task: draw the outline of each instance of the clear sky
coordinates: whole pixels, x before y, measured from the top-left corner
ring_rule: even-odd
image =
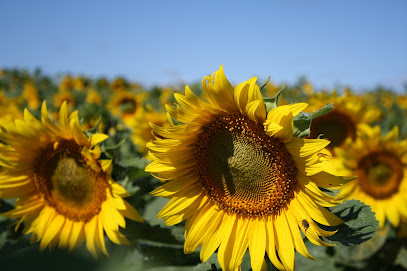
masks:
[[[403,0],[341,0],[211,1],[81,1],[77,0],[65,1],[14,1],[0,1],[0,68],[41,68],[44,73],[51,76],[68,73],[93,77],[106,76],[110,78],[120,75],[148,86],[194,82],[215,71],[223,64],[226,75],[231,82],[238,83],[257,75],[263,82],[269,75],[275,83],[293,83],[303,74],[318,88],[348,85],[357,90],[381,85],[402,91],[407,80],[407,1]]]

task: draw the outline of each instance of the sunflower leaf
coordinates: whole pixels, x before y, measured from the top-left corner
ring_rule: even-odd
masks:
[[[215,253],[211,255],[208,260],[202,263],[197,264],[192,270],[195,271],[215,271],[222,270],[218,262],[217,257],[217,253]]]
[[[293,135],[296,137],[307,137],[309,136],[311,131],[310,129],[312,120],[317,117],[321,116],[327,113],[334,108],[332,104],[326,104],[324,107],[314,111],[313,113],[302,112],[294,118],[294,122]]]
[[[322,238],[327,242],[339,246],[337,247],[346,246],[358,245],[372,238],[376,233],[379,228],[379,222],[376,220],[374,211],[372,213],[371,207],[357,200],[348,200],[335,207],[328,208],[333,213],[342,219],[345,222],[340,225],[333,227],[321,227],[331,231],[334,230],[338,230],[338,232],[331,236]]]
[[[367,241],[361,244],[356,246],[340,247],[337,248],[337,255],[341,262],[346,262],[349,264],[357,262],[360,262],[369,258],[379,251],[385,244],[389,233],[390,227],[388,224],[385,228],[377,232],[377,234]]]
[[[399,252],[396,259],[395,264],[395,265],[399,265],[403,267],[405,269],[407,269],[407,249],[403,247],[402,247]]]
[[[92,137],[91,136],[98,133],[99,131],[99,126],[101,122],[102,118],[103,117],[99,116],[98,121],[94,127],[86,130],[85,133],[88,137]]]
[[[276,95],[272,97],[268,98],[263,98],[264,102],[266,106],[266,111],[268,112],[273,109],[277,107],[278,101],[278,99],[280,95],[285,88],[287,84],[283,84],[280,89]]]
[[[295,266],[300,268],[300,270],[305,271],[326,270],[330,270],[334,271],[338,270],[343,270],[343,267],[335,263],[335,258],[330,255],[327,250],[330,248],[319,246],[314,246],[307,240],[305,243],[310,254],[318,260],[316,261],[311,261],[307,258],[297,254],[295,258]]]

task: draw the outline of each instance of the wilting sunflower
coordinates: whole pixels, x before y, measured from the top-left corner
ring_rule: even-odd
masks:
[[[401,218],[407,218],[407,169],[406,165],[407,157],[407,140],[397,142],[398,134],[398,128],[394,127],[387,135],[382,136],[380,127],[371,127],[367,125],[360,125],[357,131],[357,136],[355,140],[347,139],[345,145],[344,149],[335,148],[335,152],[337,156],[338,170],[343,170],[343,174],[352,174],[358,176],[355,180],[343,186],[342,195],[347,195],[347,199],[358,199],[371,206],[380,224],[380,229],[384,226],[386,217],[394,227],[398,227],[400,223]]]
[[[169,114],[183,124],[164,128],[152,125],[156,140],[147,144],[153,161],[146,168],[154,177],[169,181],[151,193],[156,196],[162,196],[171,199],[157,216],[164,217],[166,225],[174,225],[186,219],[184,253],[191,253],[201,244],[201,260],[206,261],[218,248],[218,261],[224,271],[239,268],[246,250],[249,249],[253,270],[260,270],[264,263],[265,252],[278,269],[293,269],[295,250],[313,260],[306,248],[300,233],[300,229],[312,243],[329,246],[319,236],[329,236],[335,233],[320,229],[316,222],[325,225],[337,225],[343,222],[323,207],[337,205],[340,200],[324,193],[317,187],[339,186],[346,182],[344,178],[336,175],[329,161],[330,153],[325,148],[330,142],[322,139],[305,139],[293,137],[293,117],[306,107],[304,103],[281,106],[271,110],[268,114],[255,77],[233,88],[226,78],[221,67],[217,72],[203,79],[202,87],[207,101],[200,99],[186,86],[185,95],[175,94],[178,106],[166,106]]]
[[[102,252],[107,255],[104,235],[104,231],[111,241],[117,244],[128,244],[127,240],[119,231],[119,227],[125,227],[125,217],[142,223],[142,219],[136,210],[121,198],[128,195],[125,189],[111,178],[112,161],[99,159],[101,152],[100,148],[97,144],[106,139],[108,135],[102,134],[95,134],[89,138],[80,130],[77,111],[67,116],[66,102],[61,105],[59,116],[59,125],[51,120],[44,101],[41,111],[41,122],[32,116],[28,110],[24,110],[24,120],[16,120],[14,126],[2,127],[0,134],[1,143],[0,148],[0,198],[17,198],[15,208],[2,214],[7,217],[20,219],[16,228],[25,221],[24,234],[32,233],[32,241],[40,241],[40,249],[44,250],[47,246],[73,249],[79,246],[86,240],[86,246],[95,258]]]
[[[376,106],[367,103],[363,97],[355,95],[348,90],[343,93],[343,95],[339,96],[334,91],[333,93],[323,92],[317,93],[309,99],[310,106],[306,111],[311,112],[322,107],[328,103],[332,103],[334,108],[330,112],[312,120],[311,127],[311,133],[310,138],[318,138],[321,134],[331,142],[327,148],[333,153],[333,147],[343,147],[346,139],[348,137],[355,139],[357,127],[360,123],[370,124],[380,119],[381,112]]]

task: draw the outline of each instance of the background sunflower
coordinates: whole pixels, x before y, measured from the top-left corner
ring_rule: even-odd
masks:
[[[115,244],[128,244],[127,240],[119,231],[119,226],[125,227],[124,217],[141,222],[141,218],[137,211],[121,198],[128,195],[125,189],[115,182],[111,177],[112,165],[111,160],[100,160],[101,149],[97,144],[105,140],[108,135],[96,133],[88,138],[79,128],[78,111],[68,115],[65,101],[62,105],[59,114],[59,125],[51,120],[44,101],[41,111],[41,121],[37,120],[28,110],[24,110],[24,120],[16,120],[15,125],[10,125],[1,129],[0,138],[3,143],[0,147],[0,198],[17,198],[14,209],[6,212],[1,215],[11,218],[19,218],[16,228],[18,231],[20,224],[25,223],[23,234],[32,233],[31,241],[40,241],[40,250],[43,251],[47,246],[73,249],[80,246],[86,240],[86,247],[96,259],[101,252],[107,255],[104,237],[104,232]]]

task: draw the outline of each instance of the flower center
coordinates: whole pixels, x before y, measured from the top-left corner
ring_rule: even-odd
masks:
[[[366,193],[376,199],[384,199],[390,197],[397,192],[398,192],[400,184],[403,178],[403,166],[398,157],[393,154],[385,152],[374,152],[367,155],[360,160],[358,164],[357,173],[361,189]]]
[[[199,180],[211,198],[221,209],[240,214],[257,217],[262,216],[276,214],[289,203],[294,196],[294,190],[296,182],[296,169],[292,159],[284,144],[276,138],[268,136],[265,132],[262,124],[258,124],[247,117],[239,115],[218,116],[209,126],[203,126],[203,131],[199,136],[196,146],[196,157]]]
[[[82,147],[77,145],[74,140],[64,140],[53,144],[43,149],[42,153],[35,166],[34,179],[37,187],[47,203],[52,206],[61,214],[75,221],[89,221],[92,217],[100,212],[101,204],[106,200],[106,190],[107,186],[103,171],[97,172],[86,164],[85,158],[81,154]]]
[[[327,146],[331,151],[334,147],[338,147],[342,145],[347,137],[356,138],[356,126],[355,122],[352,117],[345,113],[335,109],[334,109],[329,112],[312,120],[311,125],[311,129],[310,138],[318,138],[319,135],[323,134],[325,139],[326,138],[332,142]]]
[[[135,100],[127,97],[120,99],[119,104],[121,112],[124,114],[133,114],[135,113],[137,108]]]

